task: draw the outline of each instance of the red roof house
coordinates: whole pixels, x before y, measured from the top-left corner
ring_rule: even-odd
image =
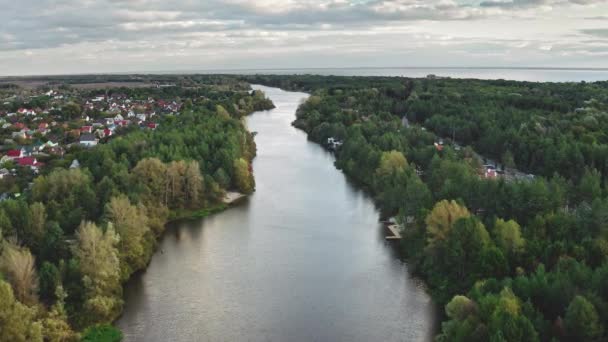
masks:
[[[24,154],[22,149],[18,150],[9,150],[7,154],[7,158],[8,157],[13,159],[22,158]]]
[[[39,166],[39,164],[36,158],[32,157],[21,157],[23,158],[19,158],[15,159],[19,166],[26,166],[35,167]]]
[[[21,130],[27,127],[26,126],[24,123],[18,122],[13,125],[15,129]]]

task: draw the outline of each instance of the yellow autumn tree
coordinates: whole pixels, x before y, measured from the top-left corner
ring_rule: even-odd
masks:
[[[36,310],[21,303],[15,298],[14,293],[10,285],[6,282],[0,279],[0,341],[27,342],[43,342],[42,331],[42,327],[40,323],[35,321]]]
[[[496,238],[496,243],[503,251],[511,253],[519,253],[523,251],[525,245],[525,241],[521,234],[521,228],[517,222],[513,220],[506,221],[501,219],[497,219],[495,223],[494,231]]]
[[[120,279],[120,261],[117,248],[119,237],[110,223],[105,231],[90,222],[82,222],[76,234],[78,243],[74,251],[75,256],[79,262],[80,270],[83,275],[83,281],[86,291],[86,297],[84,305],[88,313],[88,323],[106,323],[114,320],[122,308],[122,289]]]
[[[234,161],[234,170],[235,182],[237,187],[240,192],[247,194],[253,192],[255,185],[253,177],[249,170],[249,166],[246,160],[241,158]]]
[[[454,224],[458,219],[471,217],[471,215],[467,208],[454,201],[443,200],[437,203],[436,203],[432,210],[425,219],[427,236],[427,248],[434,249],[445,241]]]
[[[118,244],[118,248],[120,260],[121,277],[124,281],[135,271],[145,267],[152,249],[150,244],[146,239],[150,240],[152,236],[146,236],[150,233],[145,208],[142,206],[134,206],[125,195],[115,197],[111,198],[105,209],[107,219],[112,222],[113,226],[120,237]]]
[[[18,246],[10,243],[5,243],[0,261],[0,269],[6,276],[13,288],[15,297],[21,302],[27,305],[35,305],[38,301],[37,293],[38,287],[38,279],[35,266],[35,258],[27,248]]]

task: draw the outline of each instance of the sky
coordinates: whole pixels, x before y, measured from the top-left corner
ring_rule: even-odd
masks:
[[[553,67],[608,68],[608,0],[282,0],[0,0],[0,75],[178,71],[241,69],[365,67]]]

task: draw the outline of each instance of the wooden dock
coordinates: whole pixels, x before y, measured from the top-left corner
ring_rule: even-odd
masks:
[[[401,237],[399,226],[395,224],[391,224],[386,227],[391,231],[392,235],[386,236],[386,240],[398,240],[402,239],[402,235]]]

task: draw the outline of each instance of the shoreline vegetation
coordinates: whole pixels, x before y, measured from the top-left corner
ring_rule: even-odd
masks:
[[[172,87],[103,89],[100,93],[120,92],[132,99],[177,96],[185,103],[180,113],[162,118],[155,130],[132,130],[90,149],[76,148],[69,150],[61,160],[43,169],[40,175],[33,177],[31,185],[20,189],[21,196],[0,201],[0,341],[119,341],[122,334],[110,324],[123,312],[122,286],[133,274],[146,268],[168,223],[180,219],[197,219],[222,211],[254,191],[255,184],[251,162],[256,152],[252,133],[248,132],[242,118],[256,111],[275,108],[261,91],[251,91],[248,84],[219,76],[198,76],[182,77],[162,76],[162,82],[173,82]]]
[[[256,75],[241,77],[248,82],[312,94],[297,110],[294,126],[305,131],[309,139],[335,152],[337,169],[372,194],[384,217],[395,216],[403,232],[399,247],[406,256],[413,272],[424,279],[434,300],[445,309],[437,341],[602,341],[608,338],[608,192],[605,175],[608,171],[608,120],[608,82],[548,83],[442,78],[411,79],[398,77],[352,77],[301,75],[285,76]],[[478,152],[498,162],[480,159]]]
[[[204,208],[196,209],[178,209],[170,211],[168,218],[168,223],[184,220],[196,220],[210,216],[214,214],[219,213],[229,208],[238,204],[247,198],[250,194],[246,194],[232,191],[233,192],[227,192],[226,195],[222,201],[217,203],[211,204]]]

